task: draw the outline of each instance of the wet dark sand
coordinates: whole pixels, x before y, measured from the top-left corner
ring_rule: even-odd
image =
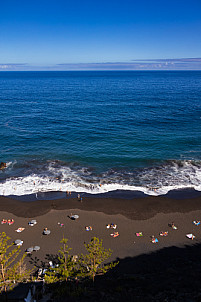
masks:
[[[201,210],[201,196],[193,198],[187,198],[179,199],[164,197],[155,197],[149,196],[131,199],[115,198],[100,198],[91,196],[89,197],[83,197],[82,203],[76,198],[67,197],[62,199],[28,201],[30,202],[16,200],[0,196],[0,211],[5,211],[20,217],[32,217],[44,215],[53,209],[59,210],[78,209],[86,211],[94,211],[112,215],[120,214],[130,219],[139,220],[147,219],[152,217],[158,213],[173,213],[177,212],[182,213],[187,213],[191,211]]]

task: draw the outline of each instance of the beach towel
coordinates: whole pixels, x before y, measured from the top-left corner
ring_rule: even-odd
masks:
[[[139,237],[143,236],[143,233],[141,232],[139,232],[135,234],[137,235],[135,236]]]

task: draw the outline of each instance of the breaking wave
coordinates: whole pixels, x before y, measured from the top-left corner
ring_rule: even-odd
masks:
[[[121,190],[140,191],[148,195],[163,195],[174,189],[193,188],[201,192],[201,161],[183,160],[169,160],[152,167],[140,168],[136,168],[131,170],[115,169],[111,169],[107,171],[99,173],[92,168],[79,166],[81,165],[74,163],[69,164],[59,161],[47,161],[43,163],[34,161],[21,164],[16,161],[7,163],[7,168],[0,171],[0,194],[5,196],[14,195],[19,196],[39,193],[40,192],[53,192],[57,191],[64,192],[68,191],[77,192],[84,192],[94,194],[106,193],[110,191]]]

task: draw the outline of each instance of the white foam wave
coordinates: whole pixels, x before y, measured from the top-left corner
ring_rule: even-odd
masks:
[[[14,166],[13,165],[17,162],[15,161],[13,162],[6,162],[6,168],[10,168]]]
[[[112,171],[106,172],[99,177],[94,174],[87,168],[71,168],[67,166],[61,166],[54,162],[49,162],[44,173],[33,173],[27,176],[19,177],[10,177],[0,183],[0,194],[5,196],[14,195],[20,196],[23,195],[35,194],[39,192],[53,192],[57,191],[64,192],[68,191],[83,192],[94,194],[106,193],[110,191],[121,190],[140,191],[148,195],[154,195],[154,196],[166,194],[171,190],[187,188],[193,188],[196,190],[201,191],[201,162],[183,161],[172,161],[161,166],[151,168],[147,168],[134,173],[128,172],[118,172]],[[8,167],[13,165],[13,163],[9,163]]]
[[[73,183],[69,182],[62,181],[58,182],[56,181],[52,181],[48,178],[44,178],[42,179],[36,176],[29,176],[27,177],[14,179],[10,180],[6,180],[6,182],[0,185],[0,195],[8,196],[11,195],[15,195],[19,196],[24,195],[35,194],[39,192],[64,192],[68,191],[83,192],[87,193],[96,194],[104,193],[117,190],[121,190],[140,191],[148,195],[156,196],[166,194],[172,190],[186,188],[193,188],[201,192],[201,186],[187,186],[179,185],[159,187],[147,187],[139,186],[123,185],[116,183],[99,185],[97,184],[94,185]]]

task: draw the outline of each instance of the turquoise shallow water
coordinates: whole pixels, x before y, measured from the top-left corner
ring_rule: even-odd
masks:
[[[0,195],[22,195],[40,192],[66,190],[96,193],[112,191],[118,189],[140,190],[148,194],[163,194],[172,189],[191,187],[201,191],[201,71],[157,71],[85,72],[0,72],[0,97],[1,111],[0,128],[1,137],[0,160],[7,162],[7,167],[4,171],[0,171]]]

